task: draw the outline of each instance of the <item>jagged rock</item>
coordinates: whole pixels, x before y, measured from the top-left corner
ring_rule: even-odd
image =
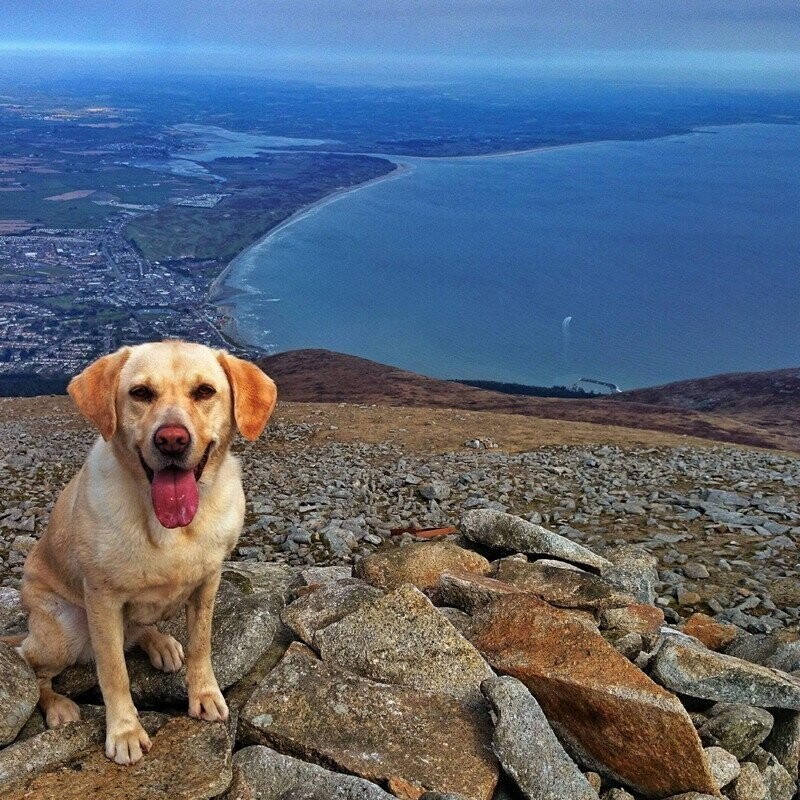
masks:
[[[768,796],[768,790],[763,777],[757,766],[751,762],[746,762],[741,765],[741,773],[735,782],[729,790],[728,797],[732,800],[767,800]]]
[[[623,789],[619,788],[613,788],[606,792],[602,796],[602,800],[635,800],[635,798],[629,793]]]
[[[438,614],[440,614],[462,634],[465,638],[469,637],[472,621],[470,615],[456,608],[444,606],[436,608]]]
[[[484,575],[490,571],[489,562],[478,554],[460,547],[450,542],[432,542],[418,542],[372,554],[360,560],[354,570],[355,574],[372,585],[385,590],[392,590],[404,584],[412,584],[421,590],[432,589],[437,585],[440,575],[446,571],[466,572]]]
[[[264,590],[245,595],[228,580],[222,580],[215,604],[212,635],[212,662],[219,685],[224,690],[242,678],[253,666],[261,655],[269,649],[278,623],[277,613],[282,602],[282,585],[273,586],[271,591]],[[187,698],[185,683],[185,667],[176,673],[166,673],[154,668],[141,650],[135,648],[126,655],[132,695],[135,702],[143,704],[185,702]],[[80,694],[95,685],[97,680],[92,666],[78,665],[68,669],[53,682],[56,690],[72,695]],[[185,615],[181,615],[159,626],[161,630],[174,636],[186,647],[188,638],[185,621]]]
[[[736,758],[743,759],[765,740],[773,726],[773,717],[769,712],[763,709],[740,704],[719,704],[711,709],[711,716],[699,727],[699,733],[703,741],[720,747],[733,754]]]
[[[13,741],[33,712],[39,698],[38,682],[32,670],[25,660],[9,645],[0,642],[0,747]]]
[[[784,673],[731,656],[712,651],[688,638],[666,637],[653,660],[651,676],[662,685],[674,691],[693,697],[765,707],[800,709],[800,680]]]
[[[665,800],[718,800],[718,796],[695,792],[689,792],[671,796],[669,798],[665,798]]]
[[[601,628],[620,630],[626,632],[642,634],[656,634],[664,624],[664,612],[655,606],[644,604],[633,604],[623,607],[604,610],[600,613],[600,624]]]
[[[374,682],[320,661],[305,645],[292,644],[279,665],[264,679],[240,713],[240,724],[245,741],[264,744],[306,759],[323,762],[368,779],[383,783],[415,787],[418,797],[425,789],[460,793],[470,800],[490,800],[498,778],[498,767],[490,753],[489,731],[485,716],[448,696]]]
[[[639,603],[652,604],[655,600],[655,586],[658,581],[658,574],[656,570],[657,560],[650,554],[636,546],[628,545],[616,548],[609,553],[611,563],[601,570],[602,576],[613,585],[622,591],[632,595]]]
[[[485,509],[477,509],[465,513],[462,517],[460,527],[463,534],[470,540],[488,547],[540,556],[547,556],[600,570],[611,566],[610,562],[582,546],[541,526],[504,512]]]
[[[676,698],[656,685],[647,676],[612,648],[603,638],[574,619],[570,613],[552,607],[531,595],[521,594],[498,598],[475,616],[473,643],[495,669],[520,679],[537,699],[561,741],[584,768],[594,770],[647,795],[663,796],[693,790],[714,793],[716,789],[697,734],[686,712]]]
[[[763,747],[775,756],[778,762],[796,779],[798,772],[798,762],[800,762],[800,712],[773,709],[772,713],[774,720],[774,724],[769,736],[763,741]]]
[[[448,571],[441,574],[437,587],[438,597],[440,601],[464,610],[470,614],[474,613],[496,597],[506,594],[511,594],[520,591],[517,587],[495,579],[470,573]]]
[[[101,797],[105,800],[200,800],[215,797],[225,791],[231,779],[231,752],[227,729],[222,723],[211,723],[181,717],[168,720],[154,733],[152,750],[134,766],[120,766],[107,759],[101,747],[92,741],[87,748],[63,767],[41,772],[12,781],[3,787],[3,800],[84,800],[91,797]],[[18,747],[33,747],[36,739],[23,743]]]
[[[311,645],[316,632],[337,621],[360,608],[363,604],[381,597],[383,593],[378,589],[353,579],[323,584],[314,591],[300,597],[285,608],[281,614],[282,621],[301,639]]]
[[[781,765],[776,763],[768,765],[763,772],[763,777],[767,790],[769,800],[792,800],[795,794],[796,788],[795,781],[786,769]]]
[[[311,567],[301,570],[296,580],[303,585],[310,586],[319,584],[321,585],[337,582],[341,580],[352,578],[352,566],[336,565],[334,566],[319,566]]]
[[[55,770],[77,759],[86,751],[92,748],[99,748],[105,740],[105,708],[85,705],[81,707],[81,720],[41,732],[23,741],[19,741],[0,751],[0,789],[16,782],[27,780],[40,773]],[[141,716],[141,723],[152,737],[167,720],[168,716],[152,712],[145,712]]]
[[[785,641],[782,632],[764,635],[752,634],[742,636],[725,649],[726,654],[732,655],[759,664],[788,672],[800,671],[800,641]]]
[[[0,587],[0,636],[5,635],[11,635],[21,633],[26,630],[26,616],[21,604],[20,592],[16,589],[9,587]]]
[[[552,605],[562,608],[571,608],[589,610],[596,610],[625,607],[635,602],[632,597],[619,591],[601,577],[585,572],[569,571],[556,568],[539,566],[537,562],[530,563],[506,558],[500,564],[496,574],[496,579],[538,596]]]
[[[234,777],[225,800],[284,800],[288,793],[300,790],[313,793],[321,798],[329,798],[337,800],[392,800],[392,795],[388,794],[375,784],[360,778],[333,772],[316,765],[278,753],[264,746],[257,745],[244,748],[233,756]]]
[[[481,686],[482,692],[490,704],[495,722],[492,746],[506,773],[510,775],[528,800],[596,800],[597,794],[559,743],[538,703],[523,684],[514,678],[505,676],[487,679]]]
[[[223,580],[230,582],[246,594],[257,592],[267,592],[275,604],[274,610],[276,614],[280,609],[292,583],[296,580],[296,572],[284,565],[269,563],[237,562],[228,561],[223,563],[222,572]]]
[[[720,789],[724,788],[739,776],[741,769],[740,765],[735,755],[720,747],[715,746],[705,748],[706,757],[708,761],[715,782]]]
[[[695,612],[679,627],[683,632],[695,638],[708,648],[717,651],[722,650],[732,643],[743,632],[734,625],[720,622],[700,612]]]
[[[472,645],[445,619],[439,614],[425,595],[411,585],[404,586],[363,606],[350,615],[318,632],[313,642],[324,661],[378,681],[449,695],[459,700],[482,706],[480,683],[492,675],[491,669]]]

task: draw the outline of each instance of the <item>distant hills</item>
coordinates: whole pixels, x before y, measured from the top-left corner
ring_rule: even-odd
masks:
[[[664,431],[743,445],[800,451],[800,368],[758,373],[739,373],[676,383],[650,389],[635,390],[612,396],[583,399],[567,399],[512,395],[420,375],[358,357],[319,349],[306,349],[282,353],[262,359],[260,364],[278,383],[283,400],[303,402],[341,402],[382,405],[455,408],[477,411],[494,411],[539,417]]]

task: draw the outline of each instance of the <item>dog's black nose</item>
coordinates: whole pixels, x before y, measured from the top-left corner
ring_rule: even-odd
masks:
[[[163,425],[154,433],[154,443],[157,449],[162,453],[166,455],[180,455],[188,448],[191,441],[191,435],[186,427],[179,425]]]

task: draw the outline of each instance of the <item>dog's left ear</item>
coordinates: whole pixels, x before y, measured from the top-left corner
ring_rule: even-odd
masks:
[[[92,363],[70,381],[67,390],[82,415],[96,427],[106,441],[112,438],[116,430],[117,417],[115,404],[120,371],[129,357],[130,349],[125,347],[112,354],[104,356]]]
[[[277,400],[277,389],[273,380],[254,364],[231,355],[221,350],[218,355],[218,359],[227,376],[233,395],[233,408],[235,421],[240,432],[245,438],[252,441],[260,436],[274,410]]]

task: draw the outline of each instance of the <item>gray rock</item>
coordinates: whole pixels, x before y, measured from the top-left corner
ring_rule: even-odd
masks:
[[[766,739],[773,727],[773,717],[768,711],[746,705],[722,703],[712,709],[712,715],[697,729],[704,743],[718,746],[733,754],[737,759],[743,759]]]
[[[299,581],[304,585],[327,584],[350,578],[352,577],[352,567],[348,566],[316,566],[303,569],[299,574]]]
[[[13,741],[35,709],[39,696],[38,683],[33,671],[24,659],[9,645],[0,642],[0,747]]]
[[[492,746],[505,771],[513,778],[528,800],[596,800],[597,794],[558,741],[538,703],[522,683],[511,677],[494,677],[484,681],[481,688],[492,709],[495,725]]]
[[[547,556],[600,570],[611,566],[610,562],[582,546],[541,526],[503,512],[480,509],[466,512],[462,517],[460,527],[463,534],[470,540],[489,547],[541,556]]]
[[[689,638],[667,637],[654,658],[651,675],[659,683],[672,691],[703,699],[747,704],[762,707],[800,709],[800,680],[787,674],[727,655],[709,650]]]
[[[798,774],[798,763],[800,759],[800,713],[793,711],[774,709],[772,713],[774,717],[774,725],[768,737],[764,740],[763,745],[792,776],[796,778]]]
[[[741,768],[736,756],[721,747],[713,746],[705,748],[706,756],[714,779],[720,789],[724,788],[739,776]]]
[[[355,535],[350,531],[331,523],[322,533],[323,538],[334,555],[339,556],[346,556],[358,548],[358,541]]]
[[[427,500],[434,500],[439,501],[448,499],[451,495],[451,489],[450,485],[443,481],[434,481],[421,484],[416,488],[420,496]]]
[[[385,792],[374,783],[360,778],[333,772],[311,763],[280,754],[264,746],[257,745],[243,748],[233,756],[234,778],[225,800],[283,800],[289,792],[298,790],[315,792],[318,797],[333,800],[393,800],[393,796]]]
[[[481,706],[480,682],[492,675],[492,671],[477,651],[433,606],[424,594],[412,586],[405,585],[384,596],[365,604],[345,618],[319,631],[314,638],[314,644],[325,662],[339,666],[374,680],[446,695]]]
[[[763,776],[768,792],[768,800],[792,800],[795,794],[796,788],[795,780],[783,766],[777,763],[768,765],[763,772]]]
[[[273,591],[264,590],[245,595],[227,579],[221,582],[215,605],[212,633],[212,664],[221,689],[226,689],[243,677],[270,647],[278,624],[277,611],[282,604],[283,585],[273,586]],[[135,702],[141,704],[186,702],[187,698],[185,683],[185,667],[176,673],[165,673],[153,667],[144,653],[136,647],[126,655],[132,695]],[[77,665],[68,669],[53,682],[56,690],[72,695],[82,693],[96,684],[96,676],[91,666]],[[188,639],[184,614],[158,626],[162,631],[176,637],[186,648]]]
[[[355,579],[347,580],[324,584],[314,591],[300,597],[285,608],[281,614],[281,620],[302,640],[311,646],[316,632],[341,619],[360,608],[363,604],[384,596],[380,590]]]
[[[728,796],[731,800],[767,800],[768,796],[768,789],[763,777],[757,766],[751,762],[746,762],[741,765],[741,773],[729,791]]]
[[[293,642],[281,662],[259,685],[240,713],[243,741],[271,746],[279,750],[289,749],[304,759],[325,763],[370,780],[463,794],[470,800],[487,800],[498,780],[498,766],[491,755],[486,713],[468,707],[449,696],[375,682],[318,660],[307,647]]]
[[[470,615],[457,608],[453,608],[448,606],[436,607],[437,612],[443,616],[454,627],[458,630],[461,635],[468,639],[471,631],[472,619]]]
[[[702,499],[708,503],[719,506],[726,506],[736,508],[746,507],[750,505],[750,501],[738,493],[730,491],[715,489],[705,489],[701,494]]]
[[[613,563],[601,570],[601,574],[609,583],[633,596],[639,603],[653,604],[656,596],[655,588],[658,578],[656,567],[657,561],[653,556],[636,546],[622,546],[611,551],[609,555]]]
[[[21,601],[20,592],[16,589],[9,587],[0,587],[0,636],[5,635],[11,635],[21,633],[26,630],[26,615],[22,608]]]

